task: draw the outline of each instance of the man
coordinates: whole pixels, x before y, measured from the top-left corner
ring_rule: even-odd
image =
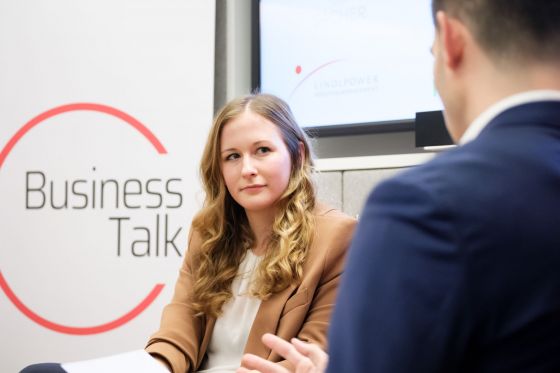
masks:
[[[352,245],[331,326],[328,372],[560,372],[560,0],[432,0],[436,34],[433,47],[435,84],[444,103],[446,120],[450,134],[461,146],[438,156],[432,161],[381,184],[368,199]],[[291,344],[269,335],[263,339],[268,346],[280,352],[302,372],[320,372],[327,359],[314,346],[295,341]],[[265,372],[283,372],[277,367],[246,355],[243,366]]]

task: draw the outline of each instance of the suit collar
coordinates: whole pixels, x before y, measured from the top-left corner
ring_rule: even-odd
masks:
[[[520,93],[507,97],[492,105],[479,115],[471,124],[467,129],[459,141],[459,145],[463,145],[475,139],[487,126],[492,121],[503,113],[512,108],[525,104],[546,101],[556,101],[560,102],[560,91],[552,90],[534,90]]]

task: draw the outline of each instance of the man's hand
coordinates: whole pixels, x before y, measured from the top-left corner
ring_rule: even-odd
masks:
[[[294,337],[290,343],[274,335],[266,333],[262,338],[263,343],[291,363],[294,368],[294,373],[323,373],[326,369],[328,361],[328,355],[318,346],[314,344],[304,342]],[[271,362],[252,354],[245,354],[242,359],[241,366],[235,373],[292,373],[288,369],[276,363]]]

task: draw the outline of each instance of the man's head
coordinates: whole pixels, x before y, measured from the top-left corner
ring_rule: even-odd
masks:
[[[520,91],[539,88],[531,81],[535,66],[560,66],[560,0],[432,0],[432,8],[436,31],[433,51],[435,58],[434,70],[435,82],[445,106],[448,127],[453,138],[458,140],[468,125],[484,108],[501,98]]]
[[[469,28],[479,45],[494,59],[498,62],[509,63],[522,63],[536,59],[558,60],[560,56],[560,1],[556,0],[432,0],[432,10],[435,21],[437,11],[443,11],[451,17],[459,19]]]

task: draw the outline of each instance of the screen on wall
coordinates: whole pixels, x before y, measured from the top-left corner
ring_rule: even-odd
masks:
[[[432,70],[433,58],[430,52],[434,31],[429,0],[259,0],[260,91],[280,96],[289,103],[299,123],[305,127],[329,127],[360,124],[367,125],[408,121],[412,122],[417,112],[441,110],[442,105],[434,87]]]

